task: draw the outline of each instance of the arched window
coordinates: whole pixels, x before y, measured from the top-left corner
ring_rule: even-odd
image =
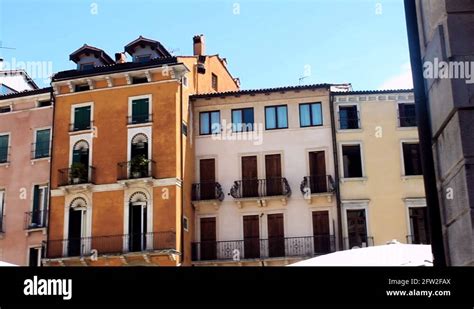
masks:
[[[145,159],[148,159],[148,138],[145,134],[141,133],[138,133],[132,138],[131,143],[131,159],[132,159],[138,156],[144,156]]]
[[[141,192],[135,192],[130,196],[129,203],[129,251],[133,252],[145,250],[147,246],[146,241],[147,243],[147,197],[145,193]]]

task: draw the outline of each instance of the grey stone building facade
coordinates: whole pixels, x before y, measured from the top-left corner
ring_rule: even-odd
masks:
[[[440,208],[445,257],[447,265],[460,266],[474,266],[474,98],[474,0],[416,0],[416,9],[420,48],[425,81],[424,85],[428,106],[431,125],[432,144]]]

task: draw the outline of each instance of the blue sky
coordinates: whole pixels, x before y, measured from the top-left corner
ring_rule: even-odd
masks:
[[[206,52],[227,58],[230,70],[234,76],[241,78],[242,88],[259,88],[301,84],[300,78],[309,75],[301,82],[305,84],[328,82],[351,82],[355,90],[410,87],[409,56],[403,5],[403,0],[230,0],[66,0],[0,0],[0,40],[2,46],[16,49],[0,48],[0,56],[7,61],[51,61],[55,72],[74,68],[74,63],[69,61],[69,54],[85,43],[104,49],[111,57],[128,43],[141,35],[158,40],[177,55],[192,55],[192,36],[203,33],[206,38]],[[36,82],[42,86],[48,85],[39,77]]]

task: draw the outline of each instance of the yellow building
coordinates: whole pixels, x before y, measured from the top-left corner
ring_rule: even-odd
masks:
[[[429,243],[429,231],[418,141],[413,94],[411,90],[397,90],[395,91],[364,91],[342,92],[333,94],[338,170],[340,193],[341,228],[344,249],[350,248],[384,244],[394,239],[404,243]]]

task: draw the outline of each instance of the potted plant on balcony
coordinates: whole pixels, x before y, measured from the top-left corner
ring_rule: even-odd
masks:
[[[79,162],[76,162],[71,165],[70,177],[71,181],[72,184],[76,184],[80,183],[81,180],[84,179],[87,174],[87,170],[85,165],[84,164]]]
[[[145,155],[140,155],[133,157],[130,164],[130,168],[131,172],[133,178],[139,178],[147,174],[148,169],[148,165],[150,161],[150,160],[147,159]]]

